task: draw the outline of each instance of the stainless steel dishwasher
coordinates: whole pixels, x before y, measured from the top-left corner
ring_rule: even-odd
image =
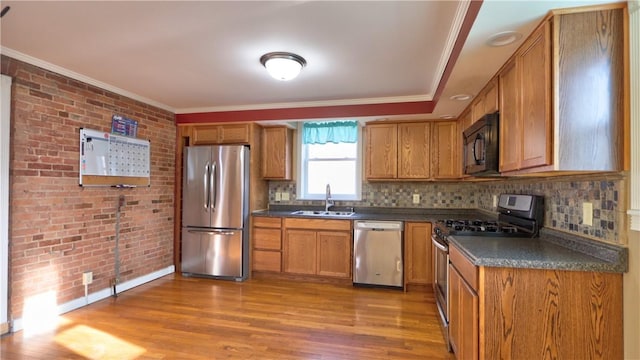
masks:
[[[353,285],[373,285],[403,288],[403,222],[399,221],[354,221],[354,228]]]

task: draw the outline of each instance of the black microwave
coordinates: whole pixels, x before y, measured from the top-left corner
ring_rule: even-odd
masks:
[[[499,115],[497,112],[485,115],[478,120],[463,132],[463,139],[464,145],[463,149],[464,159],[464,173],[468,175],[481,176],[495,175],[499,174]]]

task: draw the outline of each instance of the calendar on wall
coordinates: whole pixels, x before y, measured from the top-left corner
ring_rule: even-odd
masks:
[[[123,187],[150,186],[150,141],[113,134],[105,132],[87,129],[80,129],[80,159],[79,186],[110,186]]]

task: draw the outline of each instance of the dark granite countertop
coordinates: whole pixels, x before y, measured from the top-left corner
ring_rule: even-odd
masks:
[[[278,205],[272,206],[267,210],[259,210],[252,213],[253,216],[277,217],[294,217],[332,219],[354,220],[407,221],[413,221],[434,222],[440,220],[452,218],[461,219],[495,219],[497,215],[474,209],[429,209],[370,207],[356,208],[352,210],[356,213],[349,217],[342,216],[324,216],[294,215],[292,213],[299,210],[324,210],[317,207],[305,206]],[[331,211],[351,211],[351,208],[337,207],[332,207]]]
[[[546,228],[542,228],[539,238],[524,238],[477,236],[451,236],[450,241],[456,246],[477,266],[547,269],[579,271],[614,272],[620,273],[628,271],[628,248],[614,245]],[[369,207],[353,209],[356,214],[346,217],[292,215],[292,212],[299,210],[323,210],[309,206],[273,205],[267,210],[253,211],[252,216],[279,217],[293,217],[354,220],[424,221],[429,222],[450,218],[463,219],[496,219],[496,215],[476,209],[413,209]],[[335,207],[333,211],[351,211],[351,208]]]
[[[476,236],[449,236],[451,243],[460,249],[476,266],[548,269],[579,271],[614,272],[620,273],[628,271],[628,252],[627,248],[604,243],[564,233],[550,229],[542,229],[539,238],[482,237]]]

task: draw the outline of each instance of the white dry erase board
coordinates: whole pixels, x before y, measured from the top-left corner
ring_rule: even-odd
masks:
[[[119,187],[150,186],[150,141],[112,134],[105,132],[80,128],[80,159],[79,186],[114,186]]]

